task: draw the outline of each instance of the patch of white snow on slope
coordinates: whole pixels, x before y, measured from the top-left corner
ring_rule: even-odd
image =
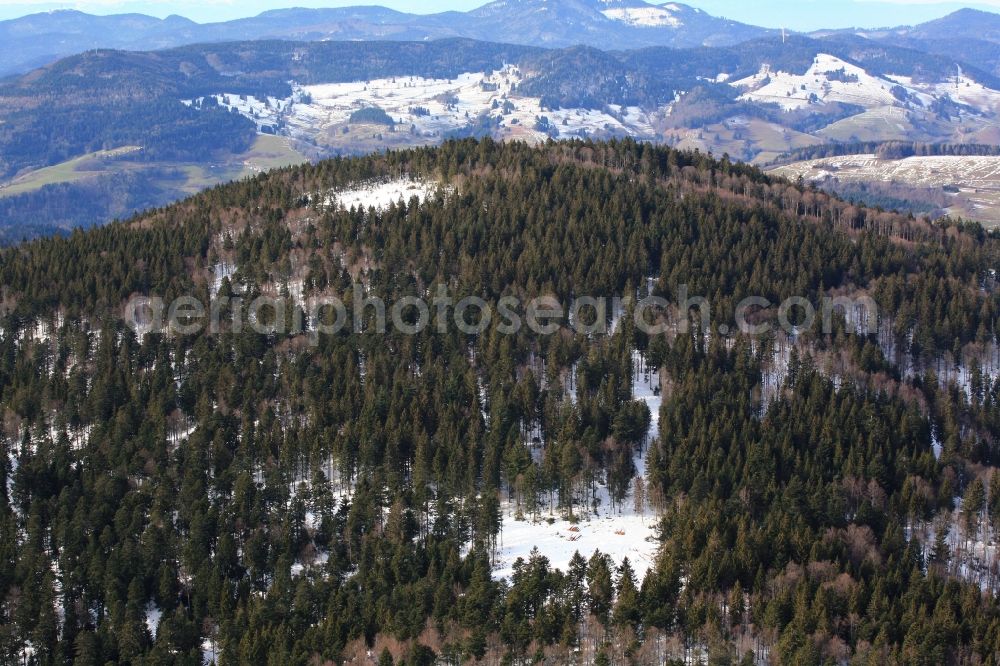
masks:
[[[622,22],[632,26],[645,27],[680,27],[683,23],[665,7],[622,7],[603,10],[601,13],[608,19]]]
[[[217,296],[221,288],[223,280],[227,278],[231,278],[236,272],[237,268],[234,264],[226,262],[221,262],[216,264],[212,268],[212,281],[210,287],[210,292],[213,297]]]
[[[145,613],[145,621],[147,628],[150,632],[151,636],[155,640],[159,623],[162,616],[162,610],[157,607],[152,601],[147,606]]]
[[[202,643],[202,654],[203,664],[206,666],[219,663],[219,658],[221,655],[221,649],[217,642],[211,638],[206,638]]]

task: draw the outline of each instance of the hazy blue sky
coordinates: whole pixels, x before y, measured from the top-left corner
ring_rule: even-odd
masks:
[[[1000,12],[1000,0],[981,0],[975,3],[941,2],[934,0],[688,0],[687,4],[701,8],[713,14],[768,27],[785,27],[798,30],[810,30],[825,27],[873,27],[916,23],[938,17],[964,6],[971,6]],[[73,0],[61,2],[49,0],[0,0],[0,19],[11,18],[35,12],[61,8],[73,8],[94,13],[140,12],[158,16],[180,14],[201,22],[224,20],[257,14],[268,9],[294,6],[325,7],[364,4],[381,4],[400,10],[423,13],[454,9],[465,10],[484,4],[486,0]]]

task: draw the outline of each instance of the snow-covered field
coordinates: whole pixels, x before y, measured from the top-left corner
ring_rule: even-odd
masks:
[[[899,106],[879,106],[837,121],[815,132],[815,134],[831,142],[849,142],[862,139],[883,141],[906,140],[921,135],[915,125],[924,115]]]
[[[513,575],[513,565],[518,558],[528,559],[534,547],[548,559],[552,567],[567,571],[570,560],[577,551],[587,559],[597,550],[610,555],[617,565],[627,556],[640,581],[651,566],[658,545],[653,528],[657,522],[655,518],[632,515],[620,515],[597,517],[574,524],[559,519],[550,525],[545,521],[534,523],[529,520],[519,521],[505,513],[501,537],[502,552],[493,576],[508,579]]]
[[[912,157],[898,160],[880,159],[871,153],[810,160],[776,168],[773,172],[794,178],[800,175],[809,180],[819,180],[829,176],[844,180],[857,180],[906,183],[913,185],[936,187],[953,184],[971,188],[994,188],[1000,185],[1000,157],[986,156],[956,156]]]
[[[870,182],[897,183],[912,187],[937,189],[947,187],[954,191],[951,213],[990,223],[1000,223],[1000,156],[946,156],[914,157],[898,160],[880,159],[869,153],[803,161],[775,168],[774,173],[794,179],[801,177],[808,181],[821,181],[833,177],[843,182]]]

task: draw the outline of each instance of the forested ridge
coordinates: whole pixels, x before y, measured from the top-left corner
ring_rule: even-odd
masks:
[[[811,160],[850,155],[873,154],[881,159],[897,160],[912,157],[961,156],[1000,156],[1000,147],[989,144],[928,143],[897,141],[874,141],[869,142],[826,144],[796,149],[780,156],[770,164],[776,165],[805,160]]]
[[[995,546],[1000,529],[1000,377],[996,358],[1000,237],[970,223],[927,221],[857,206],[738,163],[634,142],[499,144],[487,139],[283,169],[218,188],[127,221],[0,250],[0,405],[3,409],[0,468],[0,663],[256,664],[441,663],[988,664],[1000,662],[1000,575]],[[652,316],[693,319],[692,327],[648,336],[624,313],[607,334],[501,332],[495,321],[479,336],[433,326],[416,335],[342,332],[311,339],[308,331],[266,335],[225,323],[218,334],[137,334],[121,320],[122,305],[134,294],[244,297],[222,305],[227,316],[259,294],[336,295],[351,305],[354,283],[388,300],[432,294],[438,286],[491,301],[507,296],[662,296],[672,304]],[[658,527],[658,548],[645,576],[632,563],[585,551],[557,571],[541,552],[515,564],[509,580],[493,575],[504,527],[514,520],[585,519],[600,486],[614,507],[648,504]],[[790,335],[719,334],[743,297],[820,299],[835,295],[873,298],[881,314],[870,334],[848,316]],[[403,177],[439,184],[437,193],[376,210],[331,207],[325,195],[356,184]],[[663,395],[656,438],[647,437],[653,416],[633,394],[637,356],[657,378]],[[711,302],[713,330],[676,308],[681,286]],[[646,477],[635,475],[637,453],[645,453]],[[773,322],[775,306],[757,314]]]

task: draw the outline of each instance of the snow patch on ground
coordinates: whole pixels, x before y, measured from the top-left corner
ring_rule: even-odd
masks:
[[[90,436],[93,429],[92,424],[76,428],[65,426],[61,429],[57,427],[55,423],[50,423],[49,428],[49,436],[52,442],[56,442],[63,433],[67,435],[71,449],[77,451],[83,450],[89,442]]]
[[[205,666],[209,666],[212,664],[217,664],[221,655],[221,650],[216,641],[210,638],[206,638],[202,643],[202,649],[203,663]]]
[[[157,607],[152,601],[147,606],[145,613],[145,623],[153,639],[155,640],[159,623],[162,616],[162,610]]]
[[[769,358],[764,357],[761,380],[761,401],[760,416],[763,417],[767,412],[771,404],[779,395],[787,380],[791,355],[792,343],[785,339],[778,339],[772,348]]]
[[[62,327],[63,320],[62,315],[57,313],[54,317],[54,323],[44,320],[37,320],[30,326],[26,326],[21,332],[19,338],[19,342],[23,343],[28,342],[47,344],[51,342],[53,329],[57,330]]]
[[[212,282],[210,288],[211,294],[214,298],[218,294],[224,279],[232,277],[236,272],[237,268],[234,264],[226,262],[222,262],[212,266]]]
[[[318,552],[310,563],[296,562],[291,566],[290,573],[293,577],[298,577],[303,575],[308,570],[312,568],[318,568],[320,569],[325,566],[329,559],[329,553],[325,552]]]
[[[13,502],[14,492],[14,482],[19,460],[13,449],[6,454],[8,457],[8,465],[9,473],[6,480],[6,488],[5,488],[8,500],[11,504],[11,506],[20,517],[20,512],[18,506]]]
[[[188,439],[194,433],[197,428],[197,424],[190,420],[188,423],[178,428],[170,430],[167,435],[168,443],[173,448],[175,448]]]

